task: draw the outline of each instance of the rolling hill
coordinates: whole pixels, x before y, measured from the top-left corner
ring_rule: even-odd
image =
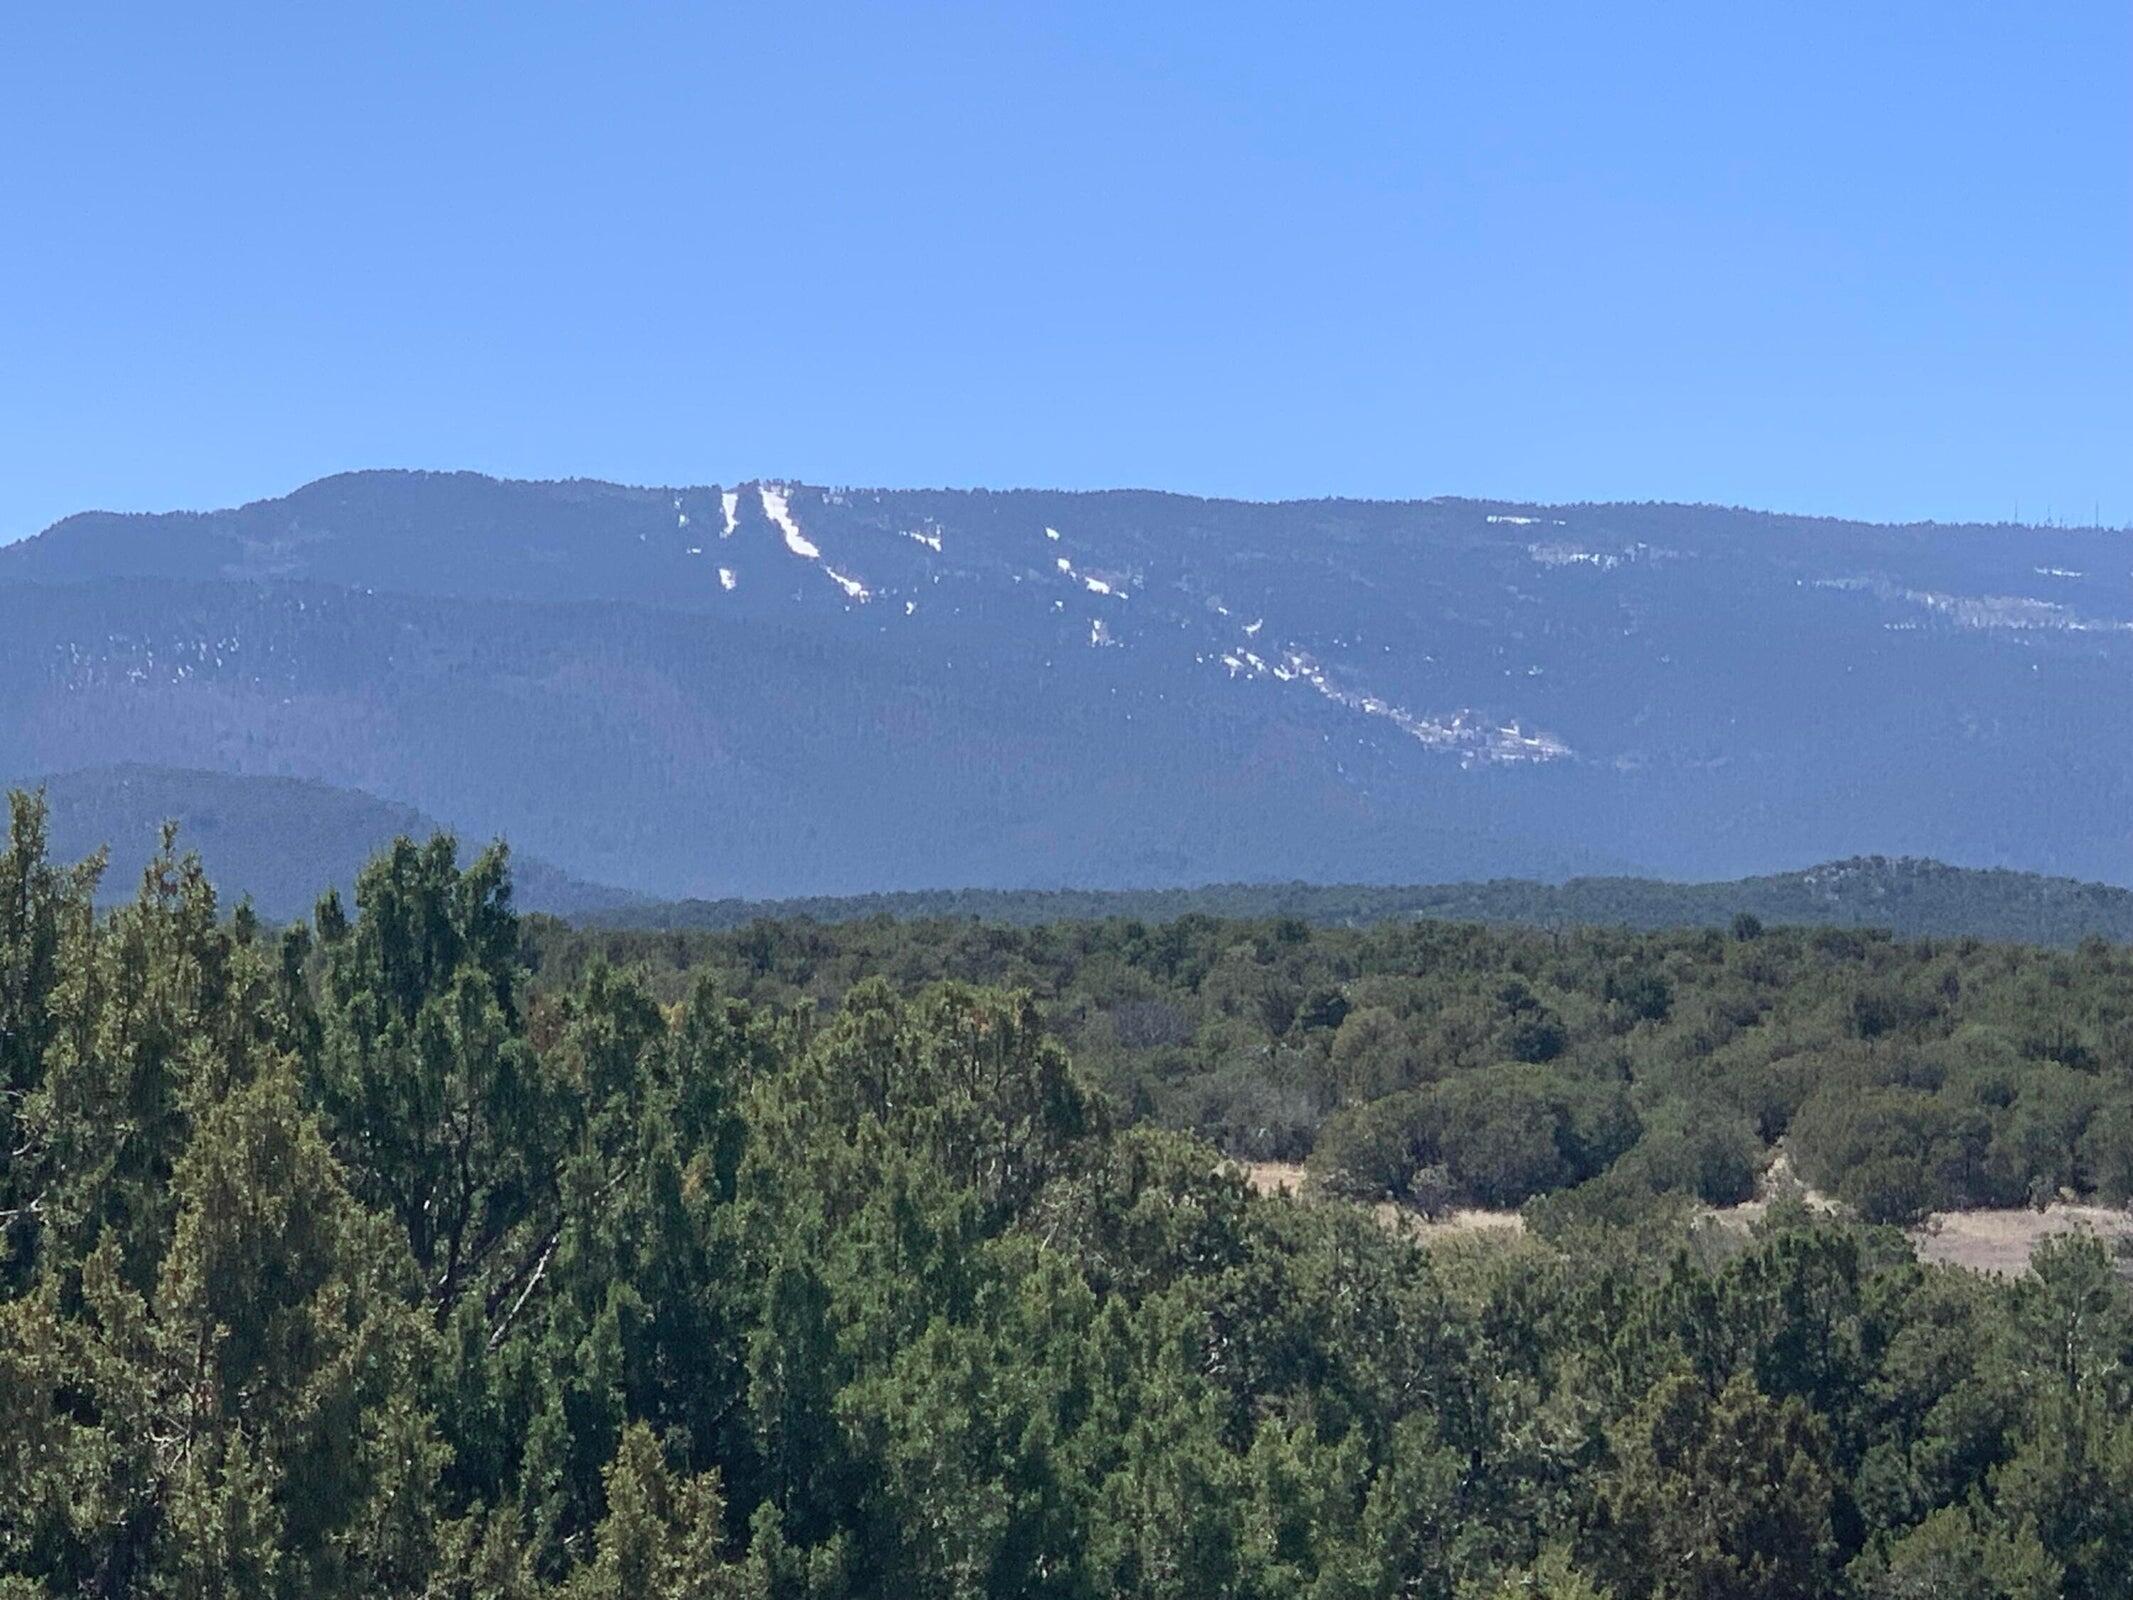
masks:
[[[166,820],[179,824],[178,848],[199,852],[225,904],[249,897],[258,913],[273,922],[307,915],[327,885],[349,894],[362,862],[397,836],[428,837],[443,825],[414,809],[309,781],[128,765],[53,774],[34,784],[46,794],[51,851],[57,860],[79,860],[106,846],[112,855],[99,895],[106,902],[132,897]],[[569,917],[621,910],[633,896],[582,881],[535,856],[513,854],[514,901],[521,909]],[[488,842],[476,835],[461,838],[463,859]]]

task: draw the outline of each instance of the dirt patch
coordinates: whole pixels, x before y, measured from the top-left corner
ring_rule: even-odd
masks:
[[[2113,1248],[2133,1238],[2133,1212],[2079,1204],[2055,1204],[2043,1211],[2021,1208],[1936,1213],[1908,1233],[1922,1262],[2016,1277],[2027,1270],[2032,1250],[2044,1239],[2061,1233],[2088,1232]],[[1369,1207],[1386,1228],[1426,1243],[1458,1237],[1495,1234],[1513,1237],[1523,1232],[1524,1220],[1518,1212],[1463,1208],[1436,1222],[1386,1200]],[[1831,1198],[1797,1183],[1781,1156],[1765,1185],[1765,1195],[1736,1206],[1704,1209],[1705,1218],[1743,1233],[1748,1233],[1769,1209],[1771,1190],[1797,1195],[1813,1210],[1834,1214],[1840,1209]],[[1249,1162],[1236,1164],[1251,1188],[1262,1195],[1307,1193],[1306,1168],[1297,1162]]]
[[[1922,1262],[1933,1265],[1951,1265],[2002,1276],[2018,1276],[2027,1271],[2032,1250],[2047,1237],[2070,1232],[2089,1232],[2114,1249],[2133,1238],[2133,1211],[2059,1202],[2042,1211],[2020,1208],[1934,1213],[1908,1234]],[[1524,1220],[1518,1212],[1464,1208],[1434,1222],[1387,1200],[1371,1205],[1372,1214],[1388,1229],[1424,1242],[1494,1233],[1512,1237],[1524,1231]],[[1841,1210],[1833,1199],[1798,1182],[1782,1154],[1764,1181],[1764,1194],[1737,1206],[1702,1209],[1703,1217],[1746,1234],[1768,1213],[1771,1192],[1795,1194],[1813,1210],[1835,1215]],[[1307,1191],[1306,1168],[1299,1162],[1248,1162],[1236,1164],[1255,1193],[1303,1196]]]
[[[2098,1206],[2054,1204],[2042,1212],[2027,1208],[1936,1213],[1911,1235],[1922,1262],[1951,1265],[2004,1276],[2017,1276],[2027,1270],[2032,1250],[2043,1240],[2059,1233],[2090,1232],[2112,1247],[2133,1236],[2133,1214]]]
[[[1437,1220],[1427,1220],[1412,1209],[1382,1200],[1369,1207],[1378,1221],[1390,1230],[1426,1243],[1444,1239],[1496,1233],[1511,1237],[1524,1233],[1524,1218],[1517,1212],[1462,1207]],[[1301,1197],[1306,1191],[1306,1169],[1301,1164],[1284,1162],[1247,1162],[1238,1164],[1252,1190],[1262,1195],[1289,1194]]]
[[[1283,1194],[1300,1195],[1305,1191],[1306,1169],[1301,1163],[1264,1161],[1235,1163],[1253,1191],[1264,1196]]]

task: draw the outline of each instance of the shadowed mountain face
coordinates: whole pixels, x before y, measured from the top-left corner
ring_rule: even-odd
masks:
[[[1625,870],[1717,878],[1867,851],[2133,881],[2133,553],[2122,533],[2008,528],[1889,528],[1673,505],[1538,507],[1469,502],[1239,504],[1146,493],[842,491],[768,483],[658,490],[375,472],[325,480],[279,500],[201,515],[76,517],[0,554],[0,775],[126,762],[310,779],[394,799],[481,837],[496,832],[573,874],[668,895],[801,895],[944,885],[1155,886],[1229,880],[1421,881]]]

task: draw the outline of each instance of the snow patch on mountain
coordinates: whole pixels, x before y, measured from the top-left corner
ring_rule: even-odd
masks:
[[[764,514],[780,531],[789,550],[804,559],[819,560],[821,553],[818,547],[803,534],[790,512],[788,495],[784,490],[764,484],[757,489]]]
[[[1920,606],[1961,628],[1983,630],[2095,632],[2133,632],[2133,622],[2080,615],[2061,603],[2029,596],[2007,595],[1970,596],[1901,586],[1873,576],[1815,580],[1814,587],[1834,591],[1867,593],[1877,598]]]
[[[863,604],[871,600],[873,594],[862,581],[832,567],[823,559],[819,547],[802,532],[791,511],[788,492],[779,486],[759,485],[758,492],[765,515],[779,530],[787,547],[793,554],[818,563],[825,575],[842,590],[849,600]]]
[[[1218,658],[1233,679],[1270,678],[1281,683],[1302,681],[1325,698],[1349,710],[1387,722],[1431,750],[1456,756],[1463,766],[1542,763],[1570,758],[1574,753],[1568,744],[1550,733],[1528,730],[1520,722],[1496,723],[1467,708],[1444,716],[1419,715],[1372,692],[1350,689],[1334,681],[1325,667],[1309,652],[1291,644],[1273,664],[1241,645]]]
[[[1621,557],[1613,553],[1595,551],[1560,542],[1546,542],[1527,545],[1528,557],[1540,566],[1551,568],[1589,566],[1604,571],[1612,570],[1620,565]]]

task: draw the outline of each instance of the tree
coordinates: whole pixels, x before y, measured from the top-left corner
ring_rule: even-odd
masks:
[[[92,897],[105,863],[100,855],[70,870],[52,865],[46,853],[46,811],[42,796],[10,791],[8,847],[0,855],[0,1285],[26,1271],[53,1174],[33,1158],[42,1141],[38,1105],[45,1085],[49,1052],[71,1008],[79,1024],[79,1004],[70,1007],[62,990],[83,983],[92,955],[94,920]]]
[[[1808,1600],[1837,1592],[1826,1437],[1820,1421],[1797,1400],[1772,1402],[1746,1376],[1735,1376],[1715,1397],[1699,1378],[1679,1372],[1661,1381],[1614,1438],[1618,1461],[1600,1488],[1593,1525],[1596,1553],[1609,1582],[1623,1595],[1650,1595],[1656,1600]]]
[[[669,1468],[649,1427],[636,1423],[626,1430],[603,1476],[607,1511],[596,1532],[597,1555],[565,1585],[565,1600],[736,1600],[743,1592],[741,1571],[720,1558],[723,1535],[723,1499],[715,1474],[679,1479]]]

